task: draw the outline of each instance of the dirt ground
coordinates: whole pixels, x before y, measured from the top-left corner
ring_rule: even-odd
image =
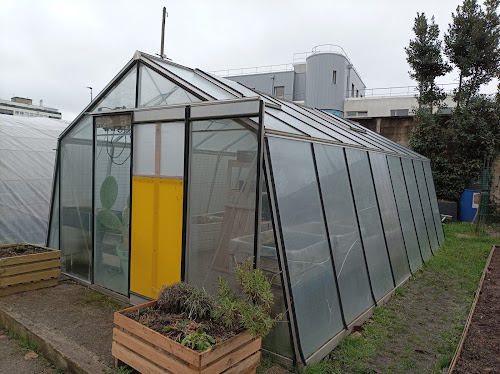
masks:
[[[482,289],[464,344],[461,354],[455,367],[454,374],[466,374],[483,373],[500,374],[500,249],[497,248],[494,253],[484,281]]]
[[[0,258],[3,258],[19,256],[34,254],[48,252],[48,250],[44,248],[27,244],[26,245],[20,244],[15,244],[8,247],[4,247],[0,248]]]

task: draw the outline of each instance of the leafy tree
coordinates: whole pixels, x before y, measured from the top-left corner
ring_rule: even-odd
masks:
[[[445,52],[451,63],[459,69],[459,86],[456,92],[455,99],[459,108],[463,102],[467,106],[470,99],[479,92],[481,85],[486,84],[499,74],[500,54],[499,44],[500,40],[500,18],[496,12],[500,4],[500,0],[485,0],[484,9],[474,0],[464,0],[463,5],[457,7],[456,14],[452,13],[452,21],[445,36]]]
[[[431,114],[434,106],[439,107],[446,96],[440,87],[436,85],[435,80],[438,76],[443,76],[452,69],[443,59],[441,44],[439,38],[439,28],[432,16],[430,24],[428,21],[425,13],[417,13],[414,23],[413,30],[415,34],[415,39],[409,41],[409,46],[405,48],[407,56],[407,61],[411,68],[410,77],[416,80],[418,84],[419,95],[417,99],[420,107],[426,106]]]

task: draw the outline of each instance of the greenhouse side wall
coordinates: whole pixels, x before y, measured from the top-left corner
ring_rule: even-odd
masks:
[[[436,226],[435,193],[430,173],[429,162],[410,158],[402,158],[382,153],[343,147],[337,145],[317,144],[275,137],[268,135],[267,145],[273,184],[276,191],[275,202],[280,221],[278,236],[282,238],[287,280],[291,286],[292,305],[296,324],[296,340],[301,355],[307,364],[320,360],[318,352],[327,353],[333,342],[338,342],[338,336],[360,322],[373,307],[381,303],[423,263],[422,257],[427,261],[442,242],[439,236],[439,226]]]

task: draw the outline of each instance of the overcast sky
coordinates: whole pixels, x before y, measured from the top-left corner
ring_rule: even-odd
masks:
[[[213,0],[81,1],[42,0],[38,1],[2,0],[0,4],[0,99],[10,99],[13,95],[32,98],[36,104],[43,98],[44,105],[59,108],[65,120],[71,120],[89,103],[90,93],[86,86],[92,86],[96,95],[132,57],[135,50],[151,53],[159,53],[160,45],[162,6],[166,6],[169,15],[166,28],[166,54],[175,62],[209,71],[225,69],[291,63],[295,53],[309,51],[316,45],[331,43],[342,46],[347,53],[368,88],[414,85],[409,77],[404,48],[413,36],[411,29],[416,12],[424,12],[429,16],[434,15],[442,33],[447,29],[452,13],[461,2],[446,0],[353,0],[349,1],[289,0],[257,0],[247,1]],[[439,83],[454,83],[458,74],[452,73],[440,79]],[[496,88],[492,83],[486,90],[492,94]]]

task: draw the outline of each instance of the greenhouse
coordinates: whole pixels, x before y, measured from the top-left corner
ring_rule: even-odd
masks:
[[[63,130],[68,126],[68,122],[62,120],[40,117],[27,117],[16,115],[0,114],[0,244],[27,242],[35,244],[45,244],[49,216],[57,139]]]
[[[278,99],[197,69],[192,69],[137,51],[133,58],[61,135],[58,146],[57,163],[48,240],[48,246],[61,249],[63,272],[97,288],[108,290],[134,304],[156,297],[161,286],[182,280],[215,293],[219,276],[234,282],[234,264],[249,258],[271,278],[276,301],[274,308],[285,315],[264,342],[264,348],[282,360],[302,366],[317,362],[329,353],[352,328],[368,318],[376,305],[385,302],[399,285],[428,260],[444,241],[444,237],[429,160],[424,157],[353,122],[295,103]]]

